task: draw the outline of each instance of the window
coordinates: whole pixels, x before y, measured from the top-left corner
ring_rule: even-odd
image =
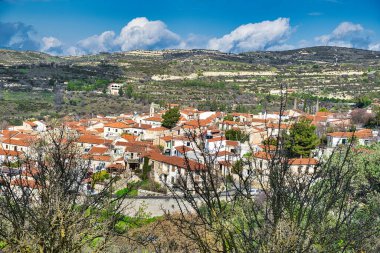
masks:
[[[115,129],[115,132],[118,132],[118,129]]]
[[[187,146],[189,147],[190,146],[190,142],[187,142],[186,145]]]
[[[301,174],[302,172],[302,170],[303,166],[299,166],[298,169],[298,173]]]
[[[342,139],[342,144],[346,144],[347,140],[348,139]]]

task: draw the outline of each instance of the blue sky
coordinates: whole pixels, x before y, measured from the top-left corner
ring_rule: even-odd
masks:
[[[0,0],[0,47],[22,50],[37,50],[54,54],[82,54],[140,49],[189,48],[205,48],[237,53],[245,51],[264,50],[280,50],[319,45],[332,45],[376,50],[380,50],[380,0],[279,0],[275,1],[265,0],[231,0],[142,0],[138,1],[116,0]]]

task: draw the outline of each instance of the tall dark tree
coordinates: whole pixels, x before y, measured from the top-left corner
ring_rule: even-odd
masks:
[[[62,87],[60,85],[56,85],[54,88],[54,103],[56,111],[60,111],[64,102],[63,95]]]
[[[124,92],[121,86],[118,91],[118,94],[121,98],[124,94]]]
[[[316,133],[316,127],[313,125],[311,125],[311,121],[303,118],[297,122],[292,125],[289,130],[289,134],[284,134],[284,145],[285,149],[291,157],[310,157],[311,151],[317,147],[319,143],[319,139]]]
[[[235,130],[236,129],[230,129],[225,132],[225,136],[227,140],[230,140],[243,142],[247,140],[248,138],[249,137],[245,134],[239,129]]]
[[[129,98],[132,98],[133,94],[133,89],[132,85],[128,85],[125,94],[126,92],[126,96]]]
[[[173,107],[175,108],[170,108],[166,113],[162,115],[163,120],[162,122],[162,126],[170,129],[176,126],[176,125],[179,120],[180,116],[179,108],[177,107]]]

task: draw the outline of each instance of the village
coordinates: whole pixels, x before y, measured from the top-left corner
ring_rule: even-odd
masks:
[[[380,142],[379,132],[353,123],[351,110],[345,113],[334,113],[322,110],[309,114],[297,109],[290,109],[279,112],[268,112],[256,114],[244,113],[227,113],[219,111],[202,111],[195,108],[182,106],[178,104],[168,104],[163,108],[152,102],[149,112],[144,113],[122,114],[118,116],[100,116],[78,119],[68,116],[63,119],[61,125],[67,132],[76,136],[76,143],[83,159],[90,162],[88,177],[83,182],[83,194],[95,194],[102,188],[102,182],[110,177],[118,177],[115,192],[125,189],[132,182],[148,180],[146,187],[138,191],[137,195],[160,195],[171,194],[170,189],[175,189],[183,180],[184,175],[192,175],[191,188],[202,187],[203,179],[199,172],[211,163],[215,173],[225,178],[239,179],[237,174],[249,175],[251,170],[258,170],[265,175],[266,166],[278,151],[279,142],[272,142],[283,133],[288,133],[296,122],[304,120],[314,127],[318,142],[308,155],[295,156],[287,160],[289,171],[296,175],[308,175],[319,169],[319,164],[328,158],[336,148],[344,145],[365,146]],[[21,162],[24,156],[33,152],[33,143],[47,132],[56,130],[48,123],[41,120],[27,120],[20,126],[10,126],[0,131],[0,152],[1,172],[9,175],[22,175],[22,181],[18,178],[11,181],[14,187],[35,187],[34,175],[26,173]],[[175,109],[179,114],[171,128],[163,127],[165,114]],[[237,171],[235,165],[243,159],[251,163],[243,167],[241,171]],[[261,191],[260,186],[252,182],[253,195]],[[220,186],[220,192],[227,191],[226,187]],[[372,113],[371,108],[366,108],[367,112]],[[208,160],[203,154],[213,158]]]

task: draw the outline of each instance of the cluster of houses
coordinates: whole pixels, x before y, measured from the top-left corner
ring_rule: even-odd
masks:
[[[176,127],[169,129],[162,126],[162,116],[168,109],[161,109],[157,110],[157,106],[152,106],[149,113],[137,114],[122,114],[118,116],[100,116],[76,120],[69,117],[65,118],[64,123],[65,128],[77,134],[76,143],[83,154],[82,158],[90,161],[90,173],[95,173],[106,170],[113,175],[129,175],[142,170],[145,162],[151,166],[150,175],[151,179],[165,186],[173,186],[178,183],[179,178],[187,173],[193,173],[196,185],[201,183],[202,178],[199,174],[206,164],[210,164],[202,154],[206,153],[213,157],[211,162],[214,169],[224,175],[230,175],[234,173],[233,168],[235,163],[240,159],[249,157],[253,159],[258,168],[264,170],[273,155],[274,147],[263,144],[266,139],[279,135],[281,131],[288,131],[292,124],[300,118],[308,118],[315,127],[319,136],[327,136],[327,143],[324,149],[331,149],[349,143],[354,137],[361,145],[367,145],[379,141],[378,132],[368,129],[360,129],[352,133],[347,130],[351,125],[350,114],[339,114],[327,112],[318,112],[314,114],[307,114],[298,110],[288,110],[281,113],[262,113],[258,114],[238,113],[227,114],[223,112],[203,111],[189,107],[180,108],[180,117]],[[7,161],[16,161],[24,154],[31,152],[31,145],[42,133],[52,130],[51,126],[41,120],[24,121],[22,126],[12,126],[0,131],[0,163],[3,164]],[[301,157],[288,160],[289,169],[295,173],[309,173],[317,169],[320,157],[316,151],[311,157]],[[246,140],[242,141],[227,139],[225,132],[232,129],[239,130],[247,136]],[[335,128],[340,131],[327,131]],[[19,181],[14,184],[23,184]],[[2,170],[7,169],[2,166]]]

